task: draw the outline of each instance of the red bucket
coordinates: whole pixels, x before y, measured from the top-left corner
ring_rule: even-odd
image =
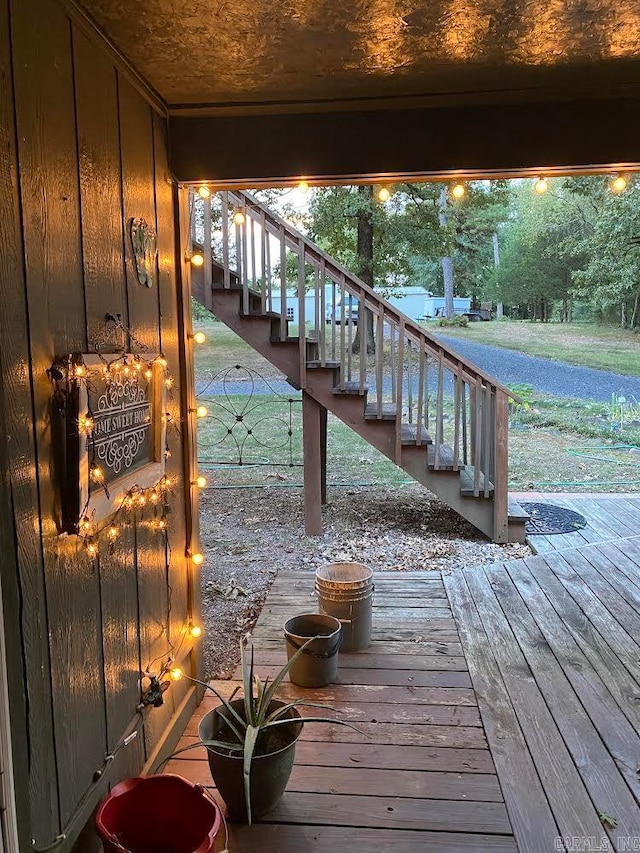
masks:
[[[123,849],[129,853],[208,853],[213,850],[221,821],[220,810],[207,796],[202,787],[193,785],[179,776],[167,774],[129,779],[115,786],[99,807],[96,818],[96,826],[107,853],[122,853]]]

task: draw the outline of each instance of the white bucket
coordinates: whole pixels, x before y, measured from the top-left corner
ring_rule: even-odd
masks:
[[[316,571],[316,590],[320,612],[337,618],[342,625],[343,635],[342,651],[358,651],[368,648],[371,642],[373,591],[373,572],[365,565],[353,562],[327,564]]]

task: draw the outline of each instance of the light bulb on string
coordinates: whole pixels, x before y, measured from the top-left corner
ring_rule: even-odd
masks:
[[[119,535],[119,528],[115,523],[111,523],[107,529],[107,535],[108,539],[112,542],[116,541]]]
[[[88,533],[91,529],[91,525],[92,527],[91,521],[88,516],[84,515],[80,520],[78,524],[79,529],[81,533]]]
[[[197,193],[199,197],[203,199],[207,199],[211,196],[211,192],[208,186],[203,184],[197,188]]]
[[[146,380],[151,380],[153,376],[153,373],[151,369],[147,368],[144,372],[144,376]]]
[[[166,369],[168,363],[166,359],[162,354],[155,359],[155,363]]]
[[[462,199],[466,194],[466,188],[463,183],[458,183],[453,186],[451,191],[454,198],[458,199]]]
[[[628,184],[626,177],[623,175],[617,175],[610,183],[610,189],[615,193],[621,193],[627,188]]]
[[[155,488],[152,490],[149,495],[149,499],[152,504],[157,504],[160,498],[159,494],[158,493]]]
[[[201,252],[196,252],[191,255],[190,260],[192,266],[196,267],[200,267],[204,265],[204,256]]]
[[[301,194],[305,194],[307,193],[309,189],[309,185],[307,181],[305,179],[301,179],[298,183],[297,185],[297,189]]]
[[[245,222],[246,217],[242,210],[237,209],[234,214],[233,219],[234,224],[238,226],[242,226]]]
[[[194,481],[193,480],[191,484],[201,489],[205,488],[207,485],[207,478],[202,475],[198,475]]]
[[[206,337],[205,332],[199,331],[190,335],[191,339],[197,344],[202,344],[206,342]]]
[[[383,187],[379,188],[376,195],[379,202],[385,203],[389,200],[391,196],[391,192],[387,187],[383,186]]]
[[[189,635],[194,639],[199,639],[202,635],[203,631],[201,626],[191,623],[189,625]]]
[[[97,542],[93,540],[86,541],[84,546],[87,554],[92,559],[96,558],[99,552],[99,548]]]
[[[182,679],[184,674],[181,668],[177,667],[173,667],[169,672],[170,678],[174,681],[178,681]]]
[[[536,180],[534,186],[534,190],[538,195],[542,195],[547,192],[549,188],[549,184],[546,178],[541,177]]]
[[[169,376],[168,375],[165,379],[165,386],[168,390],[169,389],[173,388],[174,382],[174,381],[173,377]]]
[[[104,478],[104,473],[101,467],[95,463],[93,463],[90,468],[89,474],[92,481],[98,483],[103,482]]]
[[[74,368],[74,375],[77,379],[86,376],[87,370],[85,364],[77,364]]]
[[[203,564],[204,560],[204,555],[200,552],[189,553],[190,558],[194,565],[199,566]]]
[[[197,418],[205,418],[208,414],[208,409],[204,405],[200,405],[195,409],[191,409],[190,411],[196,414]]]
[[[94,427],[94,423],[93,419],[90,415],[86,415],[81,417],[79,421],[79,425],[82,431],[86,433],[90,433]]]

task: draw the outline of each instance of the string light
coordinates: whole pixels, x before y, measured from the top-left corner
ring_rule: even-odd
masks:
[[[92,525],[90,520],[88,516],[84,515],[80,520],[78,524],[79,529],[82,533],[86,533],[90,530]]]
[[[107,531],[107,535],[108,539],[112,542],[116,541],[119,535],[119,529],[117,525],[112,522],[108,527]]]
[[[181,668],[177,667],[171,669],[169,673],[170,677],[173,681],[177,681],[181,680],[184,674]]]
[[[149,499],[152,504],[157,504],[160,498],[159,494],[158,493],[155,488],[153,489],[152,489],[149,495]]]
[[[197,193],[201,199],[206,199],[211,196],[211,192],[208,186],[202,185],[197,188]]]
[[[89,472],[91,480],[95,482],[100,483],[104,480],[104,473],[101,467],[94,463],[91,467]]]
[[[147,380],[151,380],[153,376],[153,371],[149,368],[147,368],[144,372],[144,376]]]
[[[169,376],[168,375],[165,379],[165,386],[167,389],[171,389],[173,387],[174,383],[173,377]]]
[[[307,193],[309,189],[309,185],[307,181],[303,179],[301,179],[298,184],[297,186],[297,190],[301,193],[303,194]]]
[[[143,507],[145,506],[147,501],[146,497],[144,493],[142,493],[137,497],[137,502],[138,506]]]
[[[189,553],[190,558],[194,565],[199,566],[203,564],[204,560],[204,556],[201,552]]]
[[[242,226],[245,222],[245,214],[240,210],[236,210],[233,217],[233,222],[238,226]]]
[[[205,418],[208,414],[208,409],[204,405],[200,405],[195,409],[190,409],[190,412],[195,413],[198,418]]]
[[[76,378],[80,378],[85,376],[87,372],[86,366],[83,364],[77,364],[74,369],[74,374]]]
[[[453,186],[451,193],[452,192],[453,197],[457,199],[461,199],[465,196],[466,192],[466,188],[463,183],[458,183]]]
[[[171,481],[169,477],[167,475],[163,475],[163,476],[159,482],[159,485],[160,489],[165,490],[169,489],[171,485]]]
[[[615,193],[621,193],[627,188],[628,184],[626,177],[622,175],[618,175],[611,181],[610,186],[611,190]]]
[[[157,363],[161,367],[166,369],[168,363],[165,357],[161,355],[159,357],[155,359],[155,363]]]
[[[153,525],[156,529],[161,530],[166,530],[168,526],[166,518],[162,517],[155,519]]]
[[[98,556],[99,550],[98,543],[94,540],[87,540],[84,545],[86,552],[91,559],[93,559]]]
[[[378,201],[382,203],[386,203],[391,198],[391,193],[388,188],[383,186],[377,192],[377,197]]]
[[[192,480],[192,485],[196,486],[201,489],[207,487],[207,479],[203,475],[199,475],[193,482]]]
[[[204,262],[204,256],[201,252],[196,252],[191,255],[190,260],[191,264],[195,267],[199,267],[203,266]]]
[[[547,192],[549,188],[549,185],[547,179],[543,177],[537,179],[534,185],[534,190],[539,196]]]
[[[191,623],[189,625],[189,634],[193,639],[197,639],[201,637],[203,632],[201,626]]]
[[[205,332],[199,331],[190,335],[191,339],[197,344],[202,344],[206,342],[206,337]]]
[[[87,415],[80,418],[79,422],[79,426],[84,432],[89,433],[93,430],[94,426],[94,422],[92,416]]]

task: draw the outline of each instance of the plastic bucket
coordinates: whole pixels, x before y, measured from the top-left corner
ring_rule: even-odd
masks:
[[[167,774],[154,776],[131,778],[115,786],[99,807],[96,817],[96,827],[107,853],[177,853],[209,853],[214,849],[216,836],[220,827],[221,817],[218,807],[210,800],[201,786],[195,786],[179,776]]]
[[[294,663],[289,671],[290,680],[295,684],[304,687],[321,687],[336,682],[338,674],[338,654],[342,641],[341,623],[330,615],[314,614],[303,614],[288,620],[284,626],[284,631],[288,660],[311,638],[314,638]]]
[[[366,565],[353,562],[327,564],[316,571],[316,590],[320,612],[335,617],[340,621],[343,631],[342,651],[359,651],[368,648],[371,642],[373,592],[374,594],[373,573]]]

